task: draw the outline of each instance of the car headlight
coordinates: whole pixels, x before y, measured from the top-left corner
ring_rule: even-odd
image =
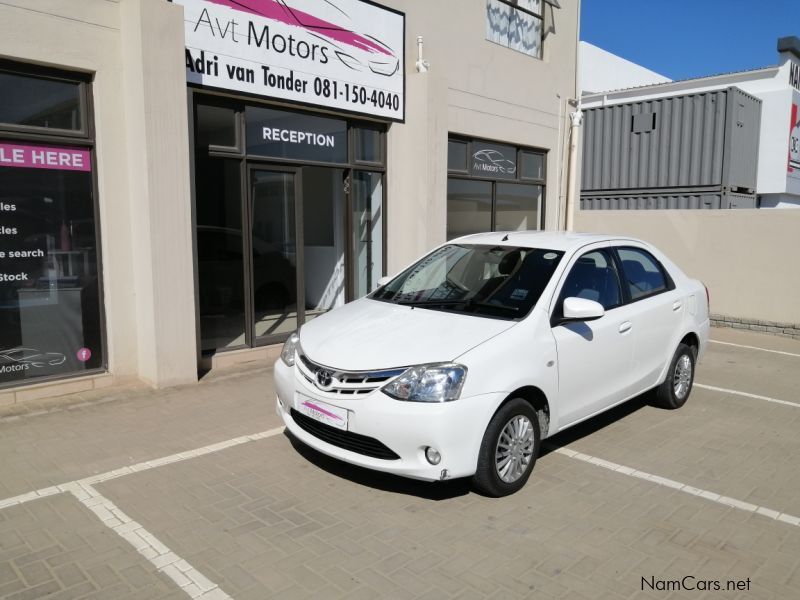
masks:
[[[455,400],[459,398],[467,372],[466,367],[456,364],[443,364],[439,363],[412,367],[407,370],[382,388],[383,392],[393,398],[404,401],[427,402],[446,402]]]
[[[299,346],[300,339],[297,333],[292,333],[283,346],[281,353],[281,359],[286,365],[292,367],[295,363],[296,352]]]

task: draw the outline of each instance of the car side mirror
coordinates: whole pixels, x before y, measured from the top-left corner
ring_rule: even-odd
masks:
[[[378,287],[382,287],[383,286],[392,280],[392,276],[385,276],[381,278],[377,281]]]
[[[595,301],[587,299],[575,297],[567,297],[563,303],[563,317],[565,321],[588,321],[601,318],[605,313],[603,306],[599,303]]]

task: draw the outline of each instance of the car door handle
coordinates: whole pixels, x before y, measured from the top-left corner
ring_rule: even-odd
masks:
[[[679,301],[675,301],[672,306],[673,311],[675,311],[679,310],[682,306],[683,305],[682,301],[678,300]]]
[[[632,327],[632,323],[630,322],[623,322],[619,327],[619,333],[625,333],[629,331]]]

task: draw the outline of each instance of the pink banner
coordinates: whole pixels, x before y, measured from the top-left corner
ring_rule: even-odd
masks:
[[[36,168],[41,169],[79,171],[90,172],[91,168],[90,152],[87,150],[68,147],[56,147],[11,143],[0,143],[0,167]]]

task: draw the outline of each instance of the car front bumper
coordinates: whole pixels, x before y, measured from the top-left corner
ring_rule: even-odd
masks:
[[[357,398],[350,396],[344,398],[320,391],[298,375],[296,367],[288,367],[279,358],[274,369],[277,396],[276,409],[288,430],[303,443],[327,455],[358,466],[416,479],[431,481],[470,476],[475,473],[478,455],[484,432],[491,416],[503,397],[502,393],[480,395],[445,403],[426,403],[398,401],[384,394],[378,389]],[[399,457],[393,460],[376,458],[322,440],[305,429],[292,417],[291,409],[299,410],[299,403],[309,399],[348,411],[348,431],[379,441]],[[430,465],[425,455],[426,447],[433,447],[442,455],[438,465]]]

